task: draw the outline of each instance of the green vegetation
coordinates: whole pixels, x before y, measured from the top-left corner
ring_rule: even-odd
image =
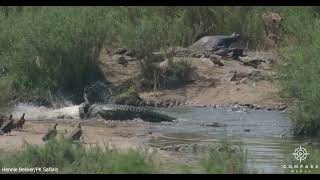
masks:
[[[60,173],[131,173],[155,173],[156,169],[151,160],[151,155],[150,155],[143,151],[130,150],[123,152],[121,152],[113,148],[107,146],[103,148],[96,146],[87,147],[87,148],[80,144],[75,144],[65,139],[53,139],[48,141],[45,145],[34,145],[26,144],[25,148],[16,155],[12,155],[8,157],[2,157],[0,164],[1,167],[49,167],[58,168]]]
[[[113,97],[113,102],[117,104],[125,104],[130,105],[137,106],[143,101],[140,97],[138,93],[134,87],[132,86],[127,89],[123,90],[123,92],[118,95],[117,95]]]
[[[164,60],[154,56],[151,52],[170,46],[184,46],[189,45],[201,36],[212,34],[230,34],[235,30],[243,36],[243,42],[252,46],[262,41],[263,37],[263,26],[259,16],[266,8],[240,7],[2,7],[0,18],[0,66],[8,68],[8,75],[1,76],[0,85],[1,94],[0,99],[2,103],[13,99],[22,98],[34,99],[34,96],[42,97],[46,102],[51,95],[62,94],[66,96],[81,92],[86,85],[104,79],[99,66],[99,56],[103,47],[127,47],[136,51],[137,57],[141,62],[141,80],[147,82],[151,88],[157,87],[157,78],[162,83],[160,78],[161,74],[153,63]],[[179,66],[189,70],[187,66]]]
[[[107,146],[103,147],[99,146],[86,146],[82,144],[75,143],[63,138],[56,138],[50,140],[43,145],[35,145],[25,144],[25,147],[20,151],[16,153],[12,152],[11,153],[1,152],[0,159],[0,167],[30,167],[49,167],[58,168],[60,171],[52,173],[127,173],[132,174],[139,173],[157,173],[166,172],[167,165],[157,165],[154,159],[155,155],[155,152],[151,153],[147,149],[120,151],[113,147]],[[216,150],[211,150],[208,155],[203,157],[200,162],[196,162],[188,167],[178,163],[171,168],[169,173],[244,173],[246,156],[242,151],[238,152],[228,152],[226,151],[220,152]]]
[[[319,53],[318,52],[320,40],[319,34],[320,20],[312,9],[304,8],[289,8],[287,14],[288,14],[287,19],[284,24],[287,30],[285,42],[283,42],[286,46],[281,49],[280,53],[284,56],[278,65],[277,68],[280,79],[282,89],[281,94],[291,107],[289,113],[290,117],[293,121],[294,125],[294,133],[297,135],[306,135],[310,136],[319,134],[320,126],[320,115],[319,111],[320,93],[319,89],[320,75]]]
[[[210,174],[214,173],[233,174],[241,174],[246,173],[246,167],[247,155],[241,148],[239,152],[233,152],[229,150],[231,146],[226,144],[225,146],[224,144],[224,149],[228,149],[225,151],[220,151],[220,152],[216,150],[215,149],[210,151],[207,156],[206,156],[201,160],[200,164],[204,173],[208,173]]]
[[[143,90],[150,89],[156,90],[161,89],[165,89],[176,88],[187,83],[191,80],[193,69],[190,64],[191,63],[186,60],[181,61],[177,62],[168,61],[168,65],[162,68],[155,64],[150,62],[142,62],[142,66],[141,73],[139,77],[140,81],[139,88]]]
[[[121,98],[126,99],[130,97],[137,97],[138,96],[138,92],[136,91],[134,87],[130,86],[132,87],[130,87],[124,92],[122,93],[117,97]]]
[[[97,7],[84,7],[86,8],[64,7],[59,8],[51,7],[43,7],[35,10],[27,8],[18,14],[13,14],[1,20],[0,39],[1,39],[0,48],[1,66],[6,66],[9,72],[7,76],[3,77],[1,85],[0,89],[3,91],[22,92],[30,92],[30,94],[42,94],[45,98],[49,91],[56,92],[61,91],[67,93],[74,93],[79,91],[83,87],[93,81],[104,78],[98,66],[98,60],[101,49],[108,38],[113,37],[109,30],[113,28],[109,23],[109,15],[105,8]],[[106,24],[102,27],[100,24]],[[10,85],[5,88],[2,87]]]
[[[164,70],[159,68],[155,62],[163,61],[166,57],[156,56],[152,52],[172,46],[187,46],[203,36],[221,34],[226,35],[236,32],[241,34],[242,46],[254,49],[268,48],[268,42],[265,25],[261,14],[267,12],[279,12],[283,20],[279,26],[271,30],[280,38],[275,47],[285,57],[276,67],[282,88],[281,95],[291,105],[290,116],[293,120],[296,135],[316,135],[320,128],[320,115],[318,108],[320,100],[319,87],[319,65],[317,52],[319,44],[319,8],[315,7],[197,7],[5,7],[0,7],[0,67],[2,71],[5,66],[8,72],[1,72],[0,79],[0,101],[2,105],[13,100],[36,100],[49,104],[53,100],[48,98],[60,95],[67,97],[81,93],[84,87],[95,82],[104,80],[99,64],[99,57],[102,49],[106,47],[110,48],[125,47],[136,51],[136,58],[140,61],[141,69],[139,79],[142,89],[155,89],[171,88],[170,82],[184,82],[192,72],[188,64],[172,63]]]

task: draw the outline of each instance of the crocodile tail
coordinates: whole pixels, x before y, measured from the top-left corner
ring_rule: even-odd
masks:
[[[164,115],[167,121],[171,122],[175,120],[176,120],[176,118],[171,116],[165,115]]]
[[[161,120],[162,121],[171,122],[177,118],[174,118],[174,117],[164,114],[165,113],[155,112],[157,113],[157,117],[158,115]]]
[[[158,112],[147,112],[144,117],[145,118],[151,119],[149,120],[152,122],[159,122],[163,121],[172,122],[175,118],[172,117]]]
[[[159,115],[161,119],[161,121],[166,121],[171,122],[176,118],[174,118],[170,116],[165,114],[159,113]]]

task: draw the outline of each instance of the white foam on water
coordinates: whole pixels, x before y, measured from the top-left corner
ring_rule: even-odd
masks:
[[[23,113],[26,113],[25,118],[27,120],[45,120],[56,119],[63,116],[67,117],[71,117],[75,119],[79,119],[79,106],[81,105],[72,105],[70,106],[57,109],[42,107],[44,106],[37,106],[30,104],[18,103],[13,109],[12,113],[15,118],[21,117]]]

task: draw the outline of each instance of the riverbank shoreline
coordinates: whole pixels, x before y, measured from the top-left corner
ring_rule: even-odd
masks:
[[[21,151],[26,143],[33,145],[44,145],[42,138],[46,131],[56,123],[58,124],[57,129],[59,135],[68,134],[75,128],[77,123],[81,121],[82,125],[83,135],[80,141],[80,143],[86,147],[97,146],[104,148],[105,147],[113,148],[124,152],[131,149],[139,151],[147,149],[149,153],[156,152],[156,153],[153,157],[154,162],[159,165],[164,165],[164,173],[174,173],[165,164],[170,166],[181,165],[187,163],[191,163],[195,161],[187,157],[185,157],[181,154],[171,153],[170,151],[162,150],[147,143],[150,139],[162,136],[162,133],[152,132],[151,129],[150,123],[144,122],[140,120],[124,121],[105,121],[102,119],[87,120],[73,119],[53,119],[51,120],[47,120],[37,121],[27,120],[22,130],[13,130],[10,136],[4,135],[0,137],[0,149],[1,155],[8,153],[10,154]]]
[[[191,81],[178,87],[165,89],[143,90],[137,89],[137,92],[143,101],[141,106],[168,107],[182,106],[186,105],[191,106],[201,106],[199,107],[211,106],[215,107],[242,106],[254,109],[282,110],[287,106],[279,96],[279,86],[277,77],[273,70],[272,66],[280,59],[276,52],[251,51],[247,51],[243,60],[237,60],[227,57],[222,57],[220,61],[224,66],[218,66],[209,58],[189,58],[174,57],[172,62],[188,62],[193,69]],[[140,70],[138,61],[129,61],[127,66],[123,66],[113,61],[111,56],[106,53],[103,53],[100,60],[102,69],[108,81],[117,86],[125,84],[133,79],[138,75]],[[244,65],[242,61],[255,61],[262,60],[257,66]],[[160,63],[160,67],[165,67],[166,61]]]

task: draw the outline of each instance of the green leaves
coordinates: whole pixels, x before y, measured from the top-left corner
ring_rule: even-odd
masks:
[[[27,88],[32,90],[38,88],[45,90],[49,88],[55,91],[59,90],[73,92],[86,85],[88,82],[103,78],[97,63],[99,56],[92,54],[92,49],[97,49],[96,55],[101,51],[97,47],[101,47],[107,38],[108,34],[108,28],[113,28],[108,23],[108,8],[92,7],[52,7],[35,13],[33,10],[27,11],[1,22],[3,26],[9,27],[0,31],[0,37],[2,44],[0,44],[0,57],[4,58],[9,61],[12,76],[17,75],[15,81],[19,84],[21,89]],[[35,62],[37,56],[39,61]]]
[[[284,27],[287,31],[285,44],[282,45],[286,47],[280,50],[280,53],[284,54],[285,58],[279,63],[276,69],[281,78],[280,79],[282,87],[282,91],[281,93],[283,97],[288,103],[292,105],[289,113],[293,122],[295,135],[307,135],[311,136],[316,134],[320,127],[320,118],[319,107],[320,103],[319,82],[320,63],[319,62],[319,44],[320,40],[319,35],[320,20],[318,17],[314,16],[311,8],[303,7],[296,7],[294,8],[289,8],[283,13],[287,16],[284,22]]]
[[[109,147],[104,148],[97,146],[85,147],[80,144],[74,144],[66,139],[62,138],[60,139],[53,139],[42,145],[26,145],[24,149],[16,155],[12,156],[1,157],[0,164],[9,167],[25,166],[26,167],[52,167],[59,168],[59,173],[131,173],[129,174],[138,173],[155,173],[156,171],[155,166],[151,163],[147,161],[148,155],[136,150],[118,151]]]

